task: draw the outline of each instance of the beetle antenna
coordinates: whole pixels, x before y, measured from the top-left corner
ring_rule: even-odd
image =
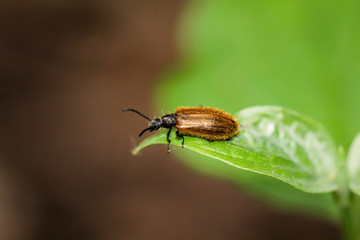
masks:
[[[139,134],[139,138],[140,137],[148,130],[151,130],[152,132],[153,128],[151,127],[149,127],[145,129]]]
[[[151,121],[151,119],[138,111],[134,109],[126,108],[128,109],[124,109],[121,111],[131,111],[136,113],[150,121]]]

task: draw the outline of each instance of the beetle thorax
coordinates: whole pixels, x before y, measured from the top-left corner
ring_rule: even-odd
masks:
[[[161,118],[161,126],[165,128],[171,128],[176,125],[176,115],[174,114],[168,114],[170,115],[166,115]]]

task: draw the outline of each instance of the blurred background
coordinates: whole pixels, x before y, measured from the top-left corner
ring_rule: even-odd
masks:
[[[131,151],[139,141],[136,136],[148,124],[142,118],[120,110],[126,107],[136,108],[151,117],[173,109],[180,105],[209,105],[235,112],[243,107],[258,104],[279,104],[316,115],[317,120],[336,119],[323,124],[331,129],[336,141],[347,148],[357,128],[339,118],[344,115],[355,118],[352,107],[343,107],[354,99],[338,100],[342,97],[357,93],[359,84],[354,85],[349,81],[341,85],[344,75],[356,80],[360,71],[348,71],[344,74],[334,66],[345,59],[353,64],[338,64],[345,68],[356,68],[358,62],[353,39],[348,33],[352,28],[355,17],[347,12],[351,7],[345,4],[340,9],[332,2],[329,8],[324,3],[312,4],[309,0],[310,9],[300,4],[287,4],[283,1],[250,3],[230,1],[223,7],[219,1],[164,0],[107,0],[69,1],[17,0],[0,2],[0,239],[8,240],[83,239],[93,240],[146,239],[339,239],[339,233],[334,223],[268,206],[264,198],[255,198],[244,192],[235,183],[199,174],[177,159],[178,149],[167,155],[165,146],[151,146],[138,156],[132,156]],[[339,46],[334,64],[324,61],[334,46]],[[337,111],[327,105],[327,100],[316,96],[321,92],[330,98],[330,105],[344,110]],[[335,130],[340,125],[345,129],[345,134]],[[328,38],[331,32],[339,38]],[[226,21],[216,21],[229,15]],[[234,42],[242,48],[232,48]],[[314,85],[314,78],[322,80]],[[294,89],[295,94],[285,89]]]

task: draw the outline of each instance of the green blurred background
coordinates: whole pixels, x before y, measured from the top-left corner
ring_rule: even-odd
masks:
[[[347,149],[354,136],[360,130],[359,113],[360,96],[359,43],[359,3],[355,1],[320,1],[151,0],[109,0],[71,1],[18,0],[1,2],[0,81],[0,239],[18,240],[65,239],[111,240],[116,239],[304,239],[339,239],[339,233],[332,222],[337,214],[330,196],[305,194],[273,179],[230,168],[220,162],[175,147],[169,156],[165,146],[150,146],[136,158],[129,153],[138,141],[137,134],[148,124],[137,116],[121,112],[121,108],[132,107],[152,116],[174,111],[175,107],[204,105],[221,108],[232,113],[249,106],[274,104],[290,108],[305,114],[324,124],[339,145]],[[214,178],[207,176],[218,176],[228,181]]]
[[[245,107],[257,105],[280,105],[303,113],[317,120],[327,128],[337,144],[348,149],[352,140],[360,130],[359,112],[360,104],[360,54],[359,3],[354,1],[337,2],[332,1],[210,1],[194,1],[189,4],[186,14],[182,22],[181,43],[183,53],[181,63],[168,73],[158,84],[154,95],[158,108],[174,109],[178,106],[195,106],[200,105],[218,107],[234,113]],[[237,184],[266,201],[298,211],[304,211],[331,219],[337,218],[330,194],[314,195],[302,193],[270,178],[238,170],[211,159],[185,153],[180,157],[189,165],[198,170],[208,174],[223,177]]]

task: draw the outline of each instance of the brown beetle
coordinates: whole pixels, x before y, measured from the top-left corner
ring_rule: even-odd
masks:
[[[146,130],[152,131],[160,129],[161,127],[170,129],[167,134],[168,148],[168,154],[170,151],[170,145],[171,141],[169,138],[171,131],[174,126],[177,130],[176,133],[177,137],[182,138],[182,147],[184,147],[184,135],[200,137],[210,141],[219,140],[226,140],[231,138],[239,131],[239,124],[234,117],[220,109],[209,107],[180,107],[175,109],[175,113],[168,114],[160,118],[151,119],[138,111],[133,109],[125,109],[122,111],[131,111],[140,115],[150,121],[148,128],[144,129],[139,135],[140,138]]]

